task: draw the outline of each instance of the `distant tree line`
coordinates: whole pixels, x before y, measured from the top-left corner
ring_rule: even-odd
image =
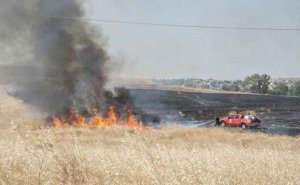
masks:
[[[220,80],[206,79],[208,80],[188,78],[184,79],[169,79],[155,80],[156,83],[163,86],[180,86],[185,87],[200,88],[218,90],[230,91],[239,92],[245,92],[261,94],[277,95],[286,96],[300,96],[300,81],[293,82],[289,81],[271,80],[270,76],[266,74],[258,75],[260,74],[254,74],[249,76],[248,76],[243,80],[237,80],[233,81],[227,80]]]
[[[289,95],[292,96],[296,96],[300,97],[300,81],[298,81],[294,83],[289,89]]]
[[[261,75],[257,74],[253,74],[253,75],[246,77],[241,83],[242,88],[241,91],[246,92],[262,94],[278,95],[287,96],[300,96],[300,81],[298,81],[289,86],[284,82],[278,81],[280,82],[275,82],[273,87],[271,89],[270,86],[270,81],[271,77],[269,75],[265,74]],[[228,90],[235,91],[236,91],[236,87],[232,88]],[[226,90],[227,86],[225,89],[222,90]]]
[[[222,90],[227,91],[232,91],[237,92],[241,91],[241,88],[240,88],[242,81],[238,80],[232,82],[230,81],[225,81],[225,82],[222,87]]]

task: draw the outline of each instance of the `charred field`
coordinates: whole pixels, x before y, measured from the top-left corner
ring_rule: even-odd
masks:
[[[135,103],[139,109],[155,115],[159,115],[163,119],[168,119],[185,123],[192,123],[196,126],[203,127],[210,127],[214,126],[214,119],[217,117],[225,116],[231,111],[250,111],[255,113],[263,121],[263,125],[256,129],[251,129],[251,131],[263,132],[273,134],[280,134],[293,136],[297,136],[300,132],[300,98],[295,97],[273,96],[265,95],[245,94],[217,92],[205,92],[193,90],[178,90],[175,88],[166,88],[162,89],[158,88],[131,88],[131,93],[135,100]]]
[[[275,134],[293,136],[298,136],[300,133],[300,98],[293,97],[261,95],[242,93],[233,93],[221,91],[216,91],[200,89],[183,88],[173,87],[162,87],[153,85],[149,86],[144,86],[140,85],[128,86],[126,99],[134,106],[134,112],[139,120],[143,121],[147,125],[158,126],[160,122],[174,123],[178,123],[184,126],[196,127],[203,128],[214,127],[214,121],[216,117],[221,117],[226,115],[231,111],[250,111],[257,115],[262,120],[263,125],[255,129],[248,129],[248,131],[255,132],[261,132],[269,134]],[[4,95],[8,92],[17,92],[15,93],[8,93],[18,98],[24,99],[22,96],[22,91],[15,90],[15,87],[11,83],[14,79],[9,78],[9,73],[17,74],[21,73],[20,69],[24,70],[28,73],[28,69],[23,67],[1,67],[1,94]]]

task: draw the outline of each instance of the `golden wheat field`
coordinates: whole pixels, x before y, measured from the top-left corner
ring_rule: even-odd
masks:
[[[269,136],[264,134],[244,132],[239,129],[228,129],[212,128],[208,129],[172,128],[133,130],[118,126],[107,128],[53,128],[45,126],[42,121],[32,121],[26,111],[27,107],[20,101],[4,95],[0,100],[1,129],[0,134],[0,184],[142,184],[246,184],[300,184],[300,138],[295,138],[284,136]]]

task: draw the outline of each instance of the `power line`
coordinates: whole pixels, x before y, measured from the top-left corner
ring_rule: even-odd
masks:
[[[152,26],[171,27],[192,28],[209,29],[217,29],[236,30],[251,30],[270,31],[300,31],[300,28],[285,28],[265,27],[245,27],[225,26],[217,26],[197,25],[193,25],[173,24],[154,23],[146,22],[142,22],[126,21],[112,20],[100,19],[82,18],[78,18],[62,16],[44,16],[42,17],[49,18],[57,19],[70,20],[79,21],[98,22],[111,23],[122,24],[141,25],[148,26]]]

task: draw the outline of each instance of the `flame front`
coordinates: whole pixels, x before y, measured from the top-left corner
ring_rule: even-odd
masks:
[[[128,111],[128,114],[127,119],[120,119],[115,109],[115,107],[111,106],[110,106],[108,110],[107,117],[105,117],[96,109],[92,109],[92,116],[87,117],[77,113],[74,109],[70,109],[67,119],[55,117],[53,119],[53,123],[54,127],[60,128],[64,128],[69,126],[80,127],[108,127],[116,125],[124,125],[124,126],[136,129],[143,129],[144,127],[142,122],[137,120],[137,119],[132,110]]]

